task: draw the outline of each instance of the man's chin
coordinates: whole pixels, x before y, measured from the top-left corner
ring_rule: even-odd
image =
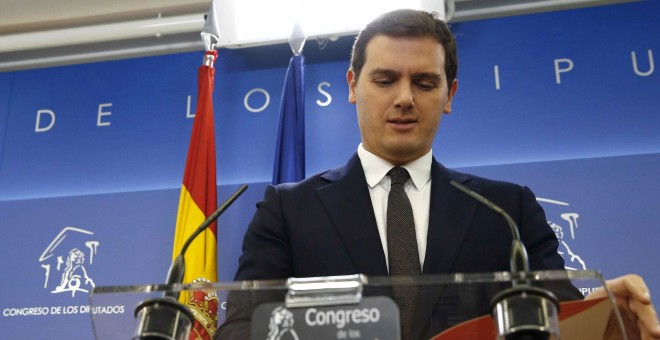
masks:
[[[402,165],[419,158],[429,152],[418,147],[408,145],[404,145],[396,148],[391,148],[388,153],[388,157],[389,161],[395,165]]]

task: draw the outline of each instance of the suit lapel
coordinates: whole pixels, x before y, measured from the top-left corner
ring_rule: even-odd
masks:
[[[423,275],[446,274],[453,272],[453,265],[476,209],[477,203],[451,185],[450,180],[462,183],[468,180],[467,176],[448,170],[434,160],[431,171],[432,179],[431,198],[429,216],[429,227],[427,237],[427,248],[423,270]],[[411,338],[420,338],[422,334],[432,332],[430,323],[433,307],[443,293],[444,287],[421,286],[415,320],[412,327],[417,333]],[[424,334],[428,336],[433,334]]]
[[[341,239],[346,250],[353,262],[357,273],[361,273],[373,276],[381,276],[388,275],[384,253],[382,247],[364,172],[356,153],[345,166],[330,171],[322,177],[333,182],[316,190],[317,194],[327,212]]]
[[[450,185],[450,179],[462,183],[467,181],[468,177],[448,170],[434,160],[432,167],[432,183],[428,234],[427,239],[427,248],[423,271],[423,275],[452,273],[454,261],[459,251],[477,206],[477,202]]]

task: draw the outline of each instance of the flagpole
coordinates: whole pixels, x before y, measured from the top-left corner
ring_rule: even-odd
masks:
[[[177,226],[173,256],[185,246],[184,241],[195,232],[194,228],[211,215],[217,206],[217,191],[215,140],[213,102],[214,77],[215,73],[214,64],[218,56],[216,49],[219,38],[215,1],[213,1],[206,18],[204,27],[200,33],[205,49],[202,64],[198,69],[198,99],[184,175],[177,219]],[[183,280],[185,284],[217,281],[217,224],[214,222],[190,244],[190,248],[184,259],[186,269]],[[192,328],[189,336],[190,340],[197,339],[212,340],[218,326],[218,317],[217,313],[219,305],[217,292],[187,291],[180,294],[179,301],[188,307],[194,316]]]
[[[304,87],[304,56],[302,52],[307,37],[298,19],[294,24],[289,40],[289,44],[294,55],[291,57],[285,78],[281,101],[279,122],[276,142],[275,159],[273,167],[273,185],[288,182],[298,182],[305,178],[305,140]]]

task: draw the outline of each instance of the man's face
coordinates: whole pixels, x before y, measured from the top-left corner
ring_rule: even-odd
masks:
[[[401,165],[423,156],[430,150],[443,113],[449,113],[451,109],[451,101],[457,87],[456,81],[448,89],[444,66],[444,47],[431,37],[416,38],[376,35],[366,46],[366,60],[358,78],[352,69],[346,74],[349,87],[349,102],[356,104],[359,125],[364,148],[395,165]]]

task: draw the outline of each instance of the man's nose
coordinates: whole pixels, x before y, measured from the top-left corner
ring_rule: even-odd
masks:
[[[405,84],[401,84],[398,89],[396,98],[394,104],[397,109],[408,110],[414,107],[414,98],[412,89],[410,85]]]

